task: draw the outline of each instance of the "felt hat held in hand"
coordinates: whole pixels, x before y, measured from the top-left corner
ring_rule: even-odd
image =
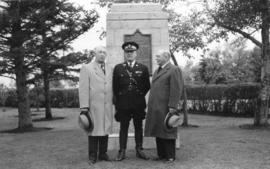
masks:
[[[168,131],[170,131],[177,127],[181,125],[181,118],[179,112],[176,111],[174,112],[167,113],[167,114],[164,121],[165,129]]]
[[[78,121],[80,128],[81,128],[87,132],[92,132],[94,125],[92,120],[88,113],[84,112],[80,113],[78,120]]]

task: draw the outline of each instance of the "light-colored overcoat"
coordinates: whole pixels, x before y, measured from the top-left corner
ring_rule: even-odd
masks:
[[[112,100],[113,96],[112,91],[112,69],[109,65],[105,65],[106,74],[104,74],[100,66],[97,62],[93,61],[91,63],[83,65],[80,71],[79,92],[80,108],[86,108],[86,107],[90,109],[89,114],[93,120],[94,126],[93,131],[88,133],[89,136],[102,136],[110,134],[112,132],[113,114],[113,107]]]
[[[173,130],[169,132],[165,129],[164,121],[170,107],[175,109],[179,108],[179,102],[181,98],[183,91],[184,84],[181,71],[179,67],[175,66],[170,63],[168,63],[158,74],[156,69],[152,79],[152,83],[149,96],[148,105],[148,109],[146,117],[145,128],[145,136],[162,138],[169,139],[177,139],[177,129]]]

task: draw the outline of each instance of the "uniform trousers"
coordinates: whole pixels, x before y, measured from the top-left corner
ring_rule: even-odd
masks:
[[[138,111],[138,110],[131,109],[129,110],[124,110],[128,112],[124,113],[129,116],[130,118],[122,118],[126,120],[120,120],[120,131],[119,136],[120,134],[119,140],[120,146],[120,150],[125,150],[127,146],[127,142],[129,125],[131,119],[132,117],[133,118],[133,122],[135,133],[135,137],[136,149],[142,149],[143,141],[143,122],[144,116],[138,115],[140,116],[137,116],[135,115],[142,114],[142,110]],[[121,113],[123,116],[124,112],[122,110]]]
[[[158,157],[161,159],[175,159],[176,140],[177,139],[167,139],[156,137],[156,141],[157,151]]]
[[[89,158],[93,158],[95,159],[97,158],[97,154],[98,152],[99,156],[103,155],[107,152],[108,144],[108,135],[104,136],[88,136],[88,150]]]

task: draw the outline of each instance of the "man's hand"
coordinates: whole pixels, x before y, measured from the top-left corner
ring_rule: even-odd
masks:
[[[170,108],[169,107],[169,112],[168,113],[180,115],[180,111],[178,109]]]
[[[79,114],[83,114],[88,115],[89,108],[81,108],[81,113]]]
[[[177,110],[173,108],[169,108],[169,113],[173,113],[177,111]]]

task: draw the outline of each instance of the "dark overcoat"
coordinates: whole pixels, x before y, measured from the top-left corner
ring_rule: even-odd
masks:
[[[179,109],[179,102],[181,98],[183,91],[184,83],[181,71],[179,67],[175,66],[170,63],[168,63],[158,74],[156,69],[152,79],[152,83],[148,103],[148,110],[146,115],[145,130],[145,136],[156,137],[168,139],[177,139],[177,128],[169,132],[165,129],[164,122],[166,115],[170,108]]]
[[[149,72],[147,67],[141,63],[135,62],[133,68],[129,68],[127,62],[125,62],[115,66],[113,73],[113,83],[114,103],[117,111],[122,110],[134,109],[139,110],[144,110],[146,107],[145,95],[146,95],[150,88]]]

